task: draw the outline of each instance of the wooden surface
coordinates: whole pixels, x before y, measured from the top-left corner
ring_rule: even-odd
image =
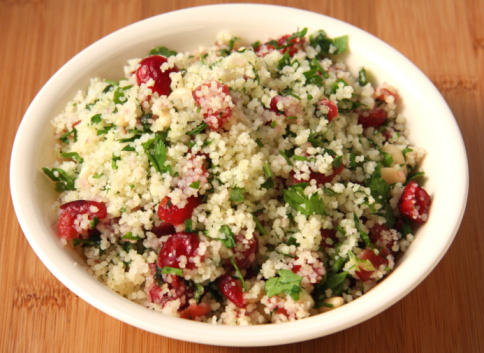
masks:
[[[148,333],[120,322],[93,308],[68,290],[46,269],[29,246],[18,224],[10,198],[8,174],[11,148],[17,128],[25,111],[39,89],[60,66],[86,46],[115,30],[144,18],[177,9],[211,3],[203,0],[0,0],[0,71],[1,75],[0,100],[1,137],[0,212],[2,216],[0,243],[0,352],[238,352],[244,351],[285,353],[310,352],[484,352],[484,299],[483,272],[484,235],[480,229],[484,207],[483,160],[484,144],[481,138],[484,133],[484,1],[476,0],[455,1],[359,0],[273,0],[268,3],[297,7],[328,15],[353,24],[381,38],[412,60],[439,88],[455,115],[467,147],[470,169],[470,192],[467,209],[462,225],[452,246],[441,262],[425,281],[404,299],[373,319],[337,334],[303,343],[267,348],[227,348],[186,343]]]

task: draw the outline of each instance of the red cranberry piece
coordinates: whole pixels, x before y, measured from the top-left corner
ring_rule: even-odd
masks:
[[[336,244],[337,240],[336,234],[336,230],[332,229],[323,229],[323,227],[320,231],[322,237],[321,244],[321,248],[324,249],[330,248],[334,246],[333,245],[329,245],[326,241],[326,239],[331,239],[333,240],[333,244]]]
[[[59,217],[56,225],[59,233],[60,237],[67,239],[74,239],[79,237],[83,232],[87,232],[90,228],[90,227],[79,229],[81,228],[75,226],[75,222],[78,216],[87,214],[89,220],[93,220],[95,217],[99,220],[103,220],[107,216],[107,212],[105,204],[100,202],[81,200],[77,200],[62,205],[60,206]]]
[[[198,250],[200,243],[200,239],[196,233],[186,233],[182,232],[171,235],[164,243],[160,251],[157,261],[158,266],[162,268],[164,267],[181,268],[180,264],[181,258],[179,257],[184,256],[186,260],[185,268],[192,269],[196,267],[194,260],[195,256],[199,256],[201,261],[204,258],[198,254]]]
[[[375,254],[373,250],[366,249],[362,251],[362,252],[358,254],[358,258],[365,260],[369,260],[375,269],[375,270],[379,269],[381,265],[387,265],[389,260],[385,259],[380,253],[379,255]],[[354,271],[362,281],[366,281],[370,280],[372,275],[375,271],[369,271],[361,269]]]
[[[387,116],[387,112],[383,109],[375,105],[375,107],[370,110],[366,111],[362,110],[357,110],[358,116],[358,123],[362,125],[364,129],[365,128],[372,127],[377,127],[381,125],[386,122]]]
[[[305,41],[305,38],[301,37],[296,37],[289,40],[290,36],[292,35],[286,34],[278,39],[277,42],[278,47],[283,47],[279,49],[278,49],[283,55],[287,52],[290,57],[292,57],[302,48]],[[269,52],[276,50],[274,46],[268,43],[267,48]]]
[[[255,235],[250,239],[246,239],[245,236],[239,234],[235,236],[236,246],[231,250],[234,254],[233,259],[236,265],[240,269],[245,269],[249,268],[251,264],[255,261],[258,248],[258,241]],[[234,268],[232,264],[229,260],[224,261],[224,266],[226,269],[233,270]]]
[[[211,310],[210,306],[203,302],[199,304],[193,303],[191,304],[185,309],[180,312],[180,317],[184,319],[192,320],[195,318],[199,317],[204,316],[211,312]]]
[[[171,69],[161,72],[161,65],[168,61],[165,57],[157,55],[153,55],[145,58],[141,60],[140,65],[136,72],[137,81],[139,86],[143,83],[147,83],[151,79],[155,80],[153,86],[150,86],[153,92],[157,92],[160,96],[165,95],[169,95],[171,91],[170,84],[171,86],[171,80],[169,76],[171,72],[178,72],[178,68],[175,67]]]
[[[229,275],[225,274],[220,276],[218,280],[218,284],[219,288],[223,294],[239,308],[245,308],[246,304],[243,297],[243,293],[242,289],[236,280]]]
[[[185,220],[191,218],[194,209],[201,204],[201,198],[197,197],[189,197],[185,206],[182,208],[172,205],[169,197],[165,197],[160,203],[159,207],[157,212],[160,219],[166,222],[175,226],[179,225],[184,224]]]
[[[195,102],[201,109],[205,123],[209,126],[211,130],[215,131],[219,130],[222,126],[232,115],[232,98],[231,98],[228,86],[217,81],[209,81],[211,82],[206,82],[197,87],[192,93]]]
[[[163,279],[168,286],[169,291],[167,292],[157,285],[153,284],[149,291],[149,301],[154,303],[163,307],[170,301],[179,300],[180,304],[179,312],[186,308],[188,303],[189,299],[193,297],[193,293],[190,289],[181,278],[175,275],[163,275]]]
[[[428,219],[429,210],[431,202],[431,199],[428,193],[414,181],[410,181],[405,188],[403,192],[399,201],[399,209],[402,215],[416,222],[421,223],[425,223]]]
[[[376,244],[380,249],[381,253],[384,255],[388,255],[394,253],[392,249],[395,244],[396,240],[392,237],[392,230],[385,225],[375,224],[369,231],[369,237],[372,243]]]
[[[336,118],[337,117],[339,113],[337,105],[332,101],[331,101],[326,98],[324,98],[318,103],[321,105],[323,105],[327,107],[328,109],[327,118],[330,123],[334,118]]]
[[[284,110],[282,111],[280,111],[277,107],[278,102],[281,101],[282,101],[283,97],[281,96],[276,96],[272,98],[270,102],[270,110],[274,112],[279,115],[280,115],[284,114]]]
[[[175,227],[171,224],[166,222],[163,222],[158,225],[159,226],[154,226],[151,230],[151,232],[155,234],[158,238],[161,238],[162,236],[174,234],[176,233]]]

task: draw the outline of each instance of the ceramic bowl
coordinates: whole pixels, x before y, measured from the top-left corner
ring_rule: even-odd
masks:
[[[10,174],[11,191],[14,207],[21,227],[31,246],[46,267],[66,286],[81,298],[103,312],[138,328],[175,339],[214,345],[235,346],[265,346],[298,342],[331,334],[358,324],[376,315],[401,299],[419,284],[439,262],[453,241],[464,213],[468,190],[468,165],[462,137],[452,113],[438,90],[420,70],[400,53],[377,38],[347,23],[319,14],[292,8],[265,5],[229,4],[191,8],[159,15],[125,27],[101,39],[85,49],[64,65],[42,88],[27,110],[18,130],[12,151]],[[56,215],[50,207],[56,195],[49,180],[43,174],[41,168],[54,161],[51,119],[60,112],[77,90],[87,88],[90,78],[96,76],[116,80],[123,75],[123,66],[127,59],[145,56],[150,48],[161,45],[179,51],[211,45],[219,31],[228,30],[250,43],[294,32],[308,26],[309,33],[322,28],[332,37],[348,34],[350,51],[345,59],[354,74],[362,66],[372,73],[377,83],[387,82],[397,88],[402,100],[401,113],[407,118],[411,142],[428,150],[423,165],[427,178],[425,187],[433,199],[429,221],[419,229],[415,240],[389,276],[365,295],[333,311],[294,322],[247,327],[225,326],[194,322],[160,314],[123,298],[90,276],[82,266],[82,260],[61,245],[55,229]]]

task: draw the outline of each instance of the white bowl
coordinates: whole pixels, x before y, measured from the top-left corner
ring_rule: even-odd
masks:
[[[464,213],[468,191],[468,168],[466,154],[461,134],[451,111],[438,91],[427,77],[404,56],[377,38],[353,26],[326,16],[297,9],[265,5],[230,4],[190,8],[153,17],[121,29],[91,45],[65,64],[44,86],[30,105],[18,130],[11,157],[10,181],[13,203],[21,226],[31,246],[46,266],[59,280],[80,297],[100,310],[120,320],[144,330],[172,338],[206,344],[232,346],[262,346],[283,344],[306,340],[330,334],[355,325],[378,314],[405,296],[421,282],[438,263],[449,247],[457,231]],[[296,322],[248,327],[217,326],[175,318],[151,311],[118,295],[91,277],[81,266],[81,260],[61,246],[54,225],[57,219],[50,206],[55,197],[52,185],[43,175],[41,168],[53,161],[51,120],[64,106],[77,90],[87,88],[90,77],[98,76],[115,80],[122,76],[122,68],[127,59],[145,56],[151,47],[162,45],[180,51],[189,50],[200,45],[211,45],[219,31],[226,29],[250,42],[294,32],[308,26],[309,33],[322,28],[332,37],[348,34],[350,51],[346,60],[354,73],[363,65],[380,83],[386,81],[397,88],[404,104],[402,113],[408,120],[411,141],[428,151],[423,167],[428,178],[425,187],[433,198],[429,222],[419,229],[415,241],[398,263],[393,273],[367,294],[333,311]]]

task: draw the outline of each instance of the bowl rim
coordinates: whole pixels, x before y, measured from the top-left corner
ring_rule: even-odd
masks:
[[[375,316],[397,302],[415,288],[434,268],[445,254],[454,239],[463,217],[467,200],[469,181],[467,157],[463,140],[453,114],[438,90],[422,72],[402,54],[376,37],[350,24],[322,14],[285,6],[258,4],[219,4],[187,8],[153,16],[126,26],[98,40],[80,52],[65,64],[45,83],[28,108],[20,124],[12,149],[10,169],[10,183],[12,200],[21,228],[34,251],[51,273],[72,291],[84,300],[103,312],[124,322],[147,331],[176,339],[205,344],[227,346],[265,346],[299,342],[331,334],[358,324]],[[179,21],[183,22],[201,15],[214,17],[214,13],[230,13],[240,14],[263,13],[277,15],[283,18],[304,18],[325,23],[321,28],[332,26],[351,32],[350,37],[364,38],[373,46],[385,51],[386,55],[405,67],[405,73],[409,72],[421,78],[422,90],[428,91],[439,108],[439,113],[449,117],[441,128],[451,133],[455,150],[452,158],[459,163],[460,172],[456,203],[460,212],[446,221],[450,228],[447,235],[436,251],[429,258],[422,260],[423,268],[416,276],[403,284],[396,282],[397,276],[392,276],[401,269],[397,267],[393,274],[384,280],[385,288],[393,286],[399,289],[398,295],[380,298],[366,294],[336,310],[320,315],[289,323],[242,327],[225,326],[217,325],[217,332],[208,324],[174,318],[151,311],[120,296],[95,280],[77,283],[72,275],[84,276],[85,270],[75,264],[66,253],[58,253],[55,259],[51,256],[61,247],[53,242],[48,244],[41,243],[36,236],[36,226],[40,225],[39,220],[32,222],[28,217],[28,212],[32,207],[27,196],[23,192],[23,186],[32,184],[32,180],[27,176],[19,176],[24,168],[23,159],[27,154],[32,152],[32,146],[24,147],[23,140],[27,136],[33,136],[35,127],[35,111],[41,107],[45,98],[52,93],[51,89],[63,80],[68,71],[80,66],[85,58],[93,58],[100,49],[124,38],[129,38],[147,26],[155,25],[159,20],[171,22]],[[68,266],[68,271],[58,266],[59,261]],[[100,299],[93,294],[99,292],[106,294]]]

